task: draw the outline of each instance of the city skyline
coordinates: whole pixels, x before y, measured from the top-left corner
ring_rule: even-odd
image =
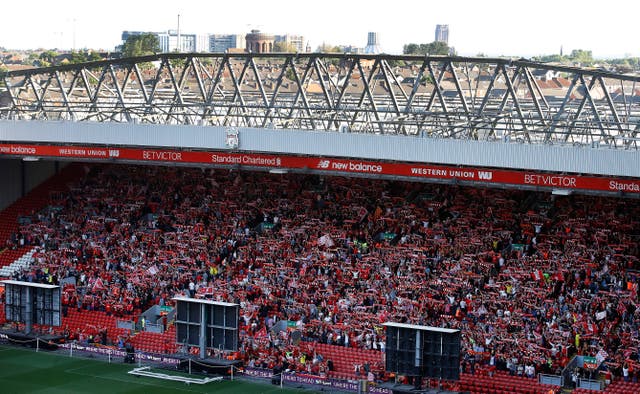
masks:
[[[534,7],[514,7],[512,2],[501,0],[486,0],[482,2],[460,1],[454,7],[439,3],[409,0],[398,6],[363,7],[360,3],[325,0],[320,7],[308,7],[298,1],[286,0],[263,2],[248,0],[242,3],[203,4],[193,0],[185,0],[177,4],[160,0],[152,6],[144,3],[113,0],[96,11],[79,0],[62,0],[52,7],[49,2],[35,0],[29,3],[29,10],[19,3],[11,2],[2,6],[4,17],[0,29],[0,46],[9,49],[79,49],[83,48],[112,50],[119,44],[122,31],[127,30],[159,32],[176,29],[179,13],[181,32],[196,34],[245,34],[254,29],[273,34],[303,35],[313,50],[324,44],[366,46],[368,32],[377,32],[381,49],[389,54],[401,54],[404,45],[411,43],[431,43],[436,24],[449,24],[449,43],[460,55],[473,56],[481,53],[488,56],[533,56],[559,53],[561,46],[566,54],[575,49],[592,50],[594,58],[610,58],[640,55],[640,48],[634,42],[634,12],[637,7],[621,0],[612,0],[598,10],[583,6],[583,1],[569,0],[561,3],[548,0],[539,0]]]

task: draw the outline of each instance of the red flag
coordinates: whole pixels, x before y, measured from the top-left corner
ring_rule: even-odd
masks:
[[[369,213],[367,209],[364,207],[360,207],[360,209],[358,211],[359,217],[360,215],[360,221],[363,221],[368,214]]]
[[[258,330],[254,336],[256,338],[266,338],[267,336],[267,331],[265,326],[264,326],[259,330]]]
[[[531,274],[533,279],[537,281],[541,280],[543,276],[543,274],[541,270],[536,270]]]
[[[101,278],[97,278],[93,286],[93,290],[105,290],[105,287]]]

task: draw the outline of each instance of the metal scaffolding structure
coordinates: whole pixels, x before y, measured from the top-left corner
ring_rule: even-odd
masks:
[[[498,58],[441,57],[337,54],[333,53],[289,54],[179,54],[175,53],[7,72],[0,76],[0,119],[71,121],[126,122],[263,128],[422,136],[489,141],[495,140],[518,143],[604,146],[621,149],[638,149],[640,122],[640,76],[617,74],[605,71]]]

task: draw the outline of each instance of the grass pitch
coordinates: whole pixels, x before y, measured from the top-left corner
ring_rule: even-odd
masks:
[[[30,393],[125,393],[129,394],[140,393],[227,393],[266,394],[310,393],[309,390],[287,388],[281,389],[266,382],[262,384],[241,380],[214,382],[204,385],[188,384],[146,377],[137,377],[126,373],[135,367],[130,364],[115,363],[79,358],[73,358],[55,353],[39,352],[11,347],[0,346],[0,392],[13,394]]]

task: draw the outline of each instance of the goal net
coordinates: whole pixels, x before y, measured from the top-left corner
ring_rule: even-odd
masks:
[[[128,372],[129,374],[167,380],[182,382],[186,384],[205,384],[223,380],[223,376],[205,377],[207,376],[197,377],[195,375],[179,371],[172,371],[149,366],[140,366]]]

